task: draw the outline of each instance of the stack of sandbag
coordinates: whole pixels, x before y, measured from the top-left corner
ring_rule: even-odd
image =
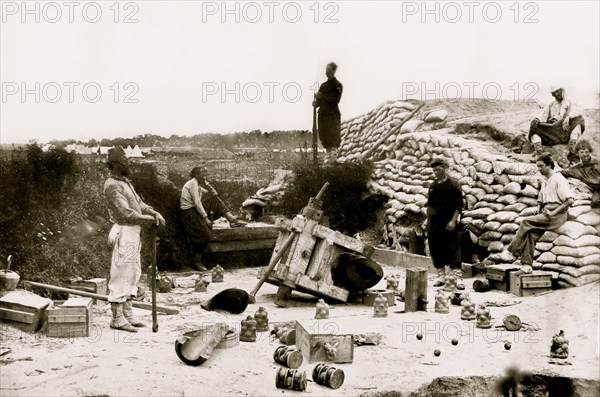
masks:
[[[341,126],[341,144],[339,150],[339,161],[346,161],[359,159],[363,153],[370,149],[378,140],[408,117],[415,107],[412,103],[401,101],[388,101],[364,115],[344,121]],[[380,153],[393,148],[399,135],[413,132],[421,128],[425,130],[432,130],[443,126],[448,113],[444,110],[430,110],[416,115],[405,123],[396,133],[392,134],[376,152]]]
[[[590,207],[591,200],[575,200],[574,204],[568,211],[568,221],[560,227],[551,232],[546,232],[536,245],[536,260],[533,267],[557,273],[559,285],[564,287],[571,286],[577,286],[600,280],[600,237],[597,232],[600,227],[600,214]]]
[[[459,137],[447,135],[445,129],[433,132],[415,132],[398,136],[392,148],[385,149],[386,160],[375,161],[375,168],[369,187],[373,193],[383,194],[389,197],[385,211],[386,221],[383,233],[383,241],[392,248],[402,250],[409,234],[415,230],[414,225],[416,218],[422,222],[425,218],[428,189],[434,179],[429,163],[433,157],[444,157],[450,165],[449,174],[460,182],[466,201],[466,207],[461,221],[464,225],[471,224],[482,231],[478,242],[490,252],[489,259],[497,263],[507,263],[501,254],[512,240],[523,218],[536,213],[538,209],[537,198],[543,177],[539,173],[535,164],[514,162],[503,156],[490,153],[488,149],[475,142],[471,142]],[[561,286],[571,286],[583,284],[600,279],[600,236],[600,215],[590,207],[591,191],[577,194],[575,203],[569,211],[569,221],[553,233],[546,233],[536,247],[534,267],[555,272]]]

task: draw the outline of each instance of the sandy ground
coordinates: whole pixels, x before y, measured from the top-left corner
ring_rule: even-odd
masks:
[[[198,293],[190,289],[176,288],[171,293],[159,294],[159,304],[181,307],[178,315],[159,315],[159,332],[154,334],[149,326],[134,334],[109,329],[110,310],[108,305],[95,306],[93,327],[90,337],[69,339],[49,338],[42,334],[30,334],[4,324],[0,328],[1,346],[12,351],[0,357],[0,396],[118,396],[205,396],[238,395],[267,396],[301,394],[275,388],[275,374],[278,366],[271,358],[280,341],[271,340],[268,333],[260,333],[256,343],[241,342],[233,348],[216,350],[205,364],[195,367],[186,365],[175,355],[174,342],[181,333],[221,320],[239,331],[241,320],[262,306],[267,308],[270,322],[313,319],[316,298],[294,292],[295,308],[278,308],[273,302],[277,288],[266,283],[259,292],[256,303],[249,305],[244,313],[237,315],[204,311],[199,305],[202,300],[225,288],[236,287],[250,291],[256,283],[257,268],[226,271],[224,283],[210,283],[207,293]],[[516,314],[525,322],[537,326],[540,330],[509,332],[501,328],[484,329],[475,328],[475,321],[460,321],[460,306],[451,306],[449,314],[434,314],[434,288],[428,288],[430,304],[427,312],[402,313],[404,304],[398,301],[391,307],[387,318],[374,318],[372,307],[344,304],[332,305],[329,319],[318,323],[325,330],[345,334],[377,332],[383,336],[381,345],[355,347],[353,364],[334,364],[345,372],[345,383],[336,391],[311,382],[304,393],[317,396],[341,396],[393,392],[396,396],[411,392],[439,377],[502,376],[506,367],[514,365],[537,374],[556,375],[597,380],[599,376],[599,283],[535,297],[519,298],[507,293],[496,291],[477,293],[470,288],[472,280],[466,279],[467,288],[474,302],[521,302],[512,306],[490,307],[495,325],[500,325],[505,314]],[[570,341],[569,365],[550,364],[548,355],[552,335],[563,329]],[[386,274],[393,273],[402,277],[400,285],[404,285],[404,269],[385,268]],[[309,378],[316,363],[310,365],[305,358],[300,370],[306,371]],[[135,309],[138,316],[151,323],[150,311]],[[510,352],[504,349],[505,340],[513,343]],[[425,336],[420,342],[415,336],[420,330]],[[460,338],[457,347],[450,344],[454,337]],[[433,356],[434,349],[441,349],[441,357]],[[374,288],[386,288],[383,280]]]

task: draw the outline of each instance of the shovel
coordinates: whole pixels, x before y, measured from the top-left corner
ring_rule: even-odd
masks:
[[[152,330],[155,334],[158,330],[157,311],[156,302],[156,292],[157,288],[156,284],[157,270],[157,233],[158,225],[156,224],[151,227],[152,254],[151,275],[152,303]]]

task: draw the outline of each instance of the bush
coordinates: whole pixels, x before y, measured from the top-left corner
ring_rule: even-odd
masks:
[[[370,195],[367,188],[367,183],[370,179],[373,171],[373,164],[368,162],[350,163],[334,163],[327,165],[315,165],[306,160],[297,163],[293,170],[295,177],[283,197],[281,207],[285,216],[292,217],[300,213],[305,206],[309,203],[309,199],[316,196],[325,182],[330,182],[323,198],[323,214],[329,218],[330,227],[348,235],[352,235],[371,226],[377,221],[376,213],[382,206],[384,202],[384,197]]]

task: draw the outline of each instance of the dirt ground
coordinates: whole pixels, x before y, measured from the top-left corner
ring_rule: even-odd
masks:
[[[353,363],[333,365],[345,371],[345,381],[341,388],[333,390],[309,381],[305,394],[318,396],[383,395],[389,396],[422,395],[469,396],[490,395],[491,384],[511,365],[544,377],[580,378],[587,386],[577,390],[583,395],[597,395],[599,372],[599,283],[558,291],[539,296],[522,298],[500,291],[477,293],[471,289],[472,279],[466,279],[467,290],[475,303],[488,302],[513,305],[490,308],[494,325],[500,325],[505,314],[515,314],[530,325],[528,330],[509,332],[502,328],[478,329],[474,321],[460,320],[460,307],[452,305],[449,314],[434,314],[434,290],[430,283],[428,312],[403,313],[404,304],[398,301],[391,307],[387,318],[374,318],[372,307],[344,304],[331,305],[330,319],[316,322],[324,331],[342,334],[382,333],[382,342],[376,346],[355,346]],[[270,322],[313,319],[316,298],[294,292],[294,308],[280,308],[273,303],[277,287],[266,283],[260,290],[255,304],[250,304],[244,313],[237,315],[205,311],[200,306],[201,301],[225,288],[234,287],[250,291],[256,283],[257,267],[226,271],[224,283],[211,283],[206,293],[180,288],[158,294],[159,304],[181,308],[177,315],[158,315],[159,330],[154,334],[149,326],[134,334],[109,329],[110,305],[95,305],[92,331],[89,337],[68,339],[48,338],[43,333],[31,334],[1,323],[0,353],[10,347],[10,352],[0,356],[0,396],[206,396],[239,395],[265,396],[301,394],[275,388],[275,374],[278,366],[271,358],[280,341],[271,339],[268,333],[259,333],[256,343],[240,342],[236,347],[215,350],[207,362],[196,367],[186,365],[177,356],[174,349],[175,339],[183,333],[214,322],[225,322],[239,331],[241,320],[262,306],[268,310]],[[570,340],[569,365],[551,364],[548,354],[552,336],[562,329]],[[385,267],[386,273],[401,276],[400,287],[404,285],[405,269]],[[316,363],[309,364],[306,359],[299,370],[306,371],[309,380]],[[135,309],[136,314],[151,325],[150,311]],[[511,351],[503,349],[506,340],[512,343]],[[383,279],[374,289],[384,289],[386,283]],[[424,340],[418,341],[414,335],[423,332]],[[457,336],[460,342],[454,347],[450,341]],[[438,358],[433,355],[435,349],[442,351]]]

